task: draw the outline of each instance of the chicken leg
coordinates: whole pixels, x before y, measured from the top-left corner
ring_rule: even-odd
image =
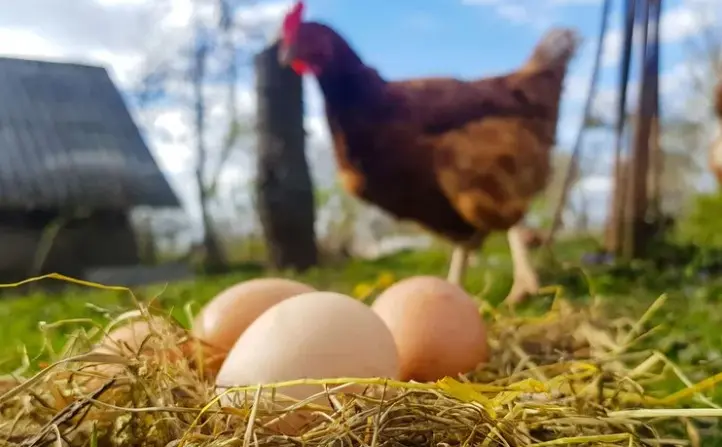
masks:
[[[469,255],[469,249],[464,246],[460,245],[455,247],[452,254],[449,270],[447,277],[447,281],[458,286],[462,286],[463,277],[467,267]]]
[[[513,268],[513,282],[511,290],[504,302],[511,305],[519,303],[529,295],[537,293],[539,289],[539,283],[537,274],[531,263],[529,249],[523,238],[522,227],[518,226],[514,226],[508,230],[507,236],[512,258]]]
[[[513,283],[512,288],[505,301],[509,304],[515,304],[521,301],[529,295],[537,292],[539,288],[538,278],[535,270],[531,264],[528,248],[523,239],[523,227],[519,226],[515,226],[508,230],[507,235],[512,257],[513,267]],[[460,245],[454,248],[452,255],[447,280],[453,284],[461,286],[468,262],[470,251],[467,247]]]

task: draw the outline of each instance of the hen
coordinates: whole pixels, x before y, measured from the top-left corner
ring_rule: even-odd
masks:
[[[550,153],[554,144],[561,90],[567,67],[578,46],[578,36],[573,30],[555,29],[545,35],[523,67],[512,73],[470,81],[447,78],[433,78],[389,81],[365,64],[345,40],[328,25],[302,20],[303,3],[299,1],[285,17],[279,41],[279,60],[300,75],[309,74],[316,77],[324,98],[326,115],[342,184],[349,193],[384,210],[399,219],[412,220],[456,244],[447,280],[461,284],[470,251],[478,248],[492,231],[507,231],[514,267],[514,284],[507,300],[514,302],[538,290],[539,285],[519,224],[536,194],[545,188],[550,174]]]

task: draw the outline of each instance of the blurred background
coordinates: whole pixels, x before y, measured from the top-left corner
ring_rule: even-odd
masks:
[[[0,156],[0,205],[9,210],[34,208],[34,216],[6,214],[6,240],[17,248],[7,252],[7,279],[25,278],[31,273],[62,270],[71,273],[66,256],[58,254],[58,236],[101,208],[104,220],[76,231],[87,244],[102,244],[114,254],[89,254],[79,271],[105,266],[134,264],[126,244],[135,239],[139,264],[185,261],[221,269],[248,263],[265,263],[267,259],[254,186],[258,163],[256,123],[257,95],[253,58],[276,32],[290,1],[184,0],[32,0],[20,2],[3,0],[0,29],[0,67],[3,96],[2,135],[5,139]],[[566,79],[554,161],[556,178],[526,218],[530,225],[544,227],[551,221],[579,126],[587,127],[570,195],[562,215],[561,235],[602,235],[611,204],[615,107],[622,47],[623,7],[612,8],[602,50],[599,84],[590,118],[582,115],[592,73],[602,6],[602,0],[421,0],[409,3],[380,1],[314,0],[307,4],[307,17],[332,23],[367,61],[390,79],[443,75],[466,77],[491,75],[515,69],[526,58],[542,33],[552,25],[572,25],[582,32],[585,42]],[[711,111],[712,93],[720,67],[722,38],[719,23],[722,5],[719,0],[668,0],[661,14],[659,93],[661,114],[661,210],[678,218],[692,213],[699,193],[714,192],[717,186],[707,164],[709,143],[717,127]],[[348,256],[371,258],[403,249],[426,248],[436,241],[412,223],[397,221],[347,195],[339,187],[318,85],[310,76],[303,81],[306,154],[315,201],[315,234],[322,260]],[[638,97],[638,57],[632,59],[629,98]],[[86,115],[97,118],[96,123],[62,127],[62,123]],[[133,121],[114,96],[116,88]],[[636,100],[631,100],[629,119],[634,119]],[[143,141],[136,139],[132,124],[137,125]]]

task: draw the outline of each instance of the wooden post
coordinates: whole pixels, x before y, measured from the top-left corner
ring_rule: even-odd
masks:
[[[642,68],[640,78],[640,90],[638,98],[637,117],[631,163],[630,182],[625,233],[624,255],[628,259],[641,257],[646,249],[648,232],[647,227],[649,163],[649,146],[651,129],[652,95],[650,79],[650,68],[647,58],[648,54],[647,49],[650,5],[648,0],[642,2],[641,20],[642,28]]]
[[[257,129],[258,133],[256,190],[258,211],[262,226],[271,268],[303,270],[317,264],[317,250],[314,227],[315,213],[313,188],[305,153],[305,133],[303,123],[303,98],[302,79],[292,71],[279,65],[277,53],[278,48],[275,43],[258,54],[255,61],[257,97]]]
[[[609,217],[606,224],[605,231],[605,249],[610,253],[615,253],[620,250],[623,239],[623,234],[620,234],[623,228],[620,223],[625,214],[626,205],[625,200],[626,196],[623,192],[629,183],[629,162],[627,158],[623,158],[619,161],[619,165],[615,170],[613,180],[613,194],[610,203]]]
[[[629,172],[623,175],[622,170],[624,169],[623,152],[624,132],[627,121],[627,113],[626,108],[629,76],[630,72],[632,45],[637,4],[638,0],[625,0],[625,17],[624,36],[622,44],[622,62],[620,66],[619,93],[617,104],[617,118],[615,128],[614,186],[612,201],[612,211],[609,216],[610,236],[607,241],[607,250],[618,256],[623,255],[623,248],[625,244],[624,236],[625,220],[626,214],[625,209],[627,201],[626,197],[627,183],[624,179],[629,179]]]
[[[709,167],[717,179],[719,186],[722,186],[722,134],[720,134],[710,146],[708,150],[708,161]],[[717,124],[720,130],[722,130],[722,78],[717,83],[714,94],[714,108],[716,117],[718,122]]]
[[[560,195],[553,217],[550,229],[547,235],[544,239],[544,245],[550,249],[557,231],[562,224],[562,216],[563,212],[566,208],[568,195],[574,181],[578,179],[579,160],[582,147],[584,134],[587,129],[593,123],[592,112],[593,102],[596,97],[596,94],[605,38],[607,34],[608,23],[612,0],[604,0],[602,8],[602,19],[598,38],[598,42],[588,96],[585,105],[583,115],[583,121],[575,140],[572,156],[569,162],[562,185]]]
[[[651,11],[650,19],[654,26],[650,33],[650,48],[648,61],[650,73],[651,131],[649,143],[650,147],[650,173],[649,178],[650,211],[655,224],[660,224],[662,217],[662,191],[661,184],[664,166],[664,154],[660,144],[659,113],[659,45],[661,9],[661,0],[650,0]]]

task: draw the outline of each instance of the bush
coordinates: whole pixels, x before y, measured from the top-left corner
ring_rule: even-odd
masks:
[[[722,195],[719,191],[714,193],[702,194],[697,195],[690,208],[690,212],[683,218],[678,221],[678,226],[677,235],[681,242],[690,243],[702,247],[709,247],[722,248]]]

